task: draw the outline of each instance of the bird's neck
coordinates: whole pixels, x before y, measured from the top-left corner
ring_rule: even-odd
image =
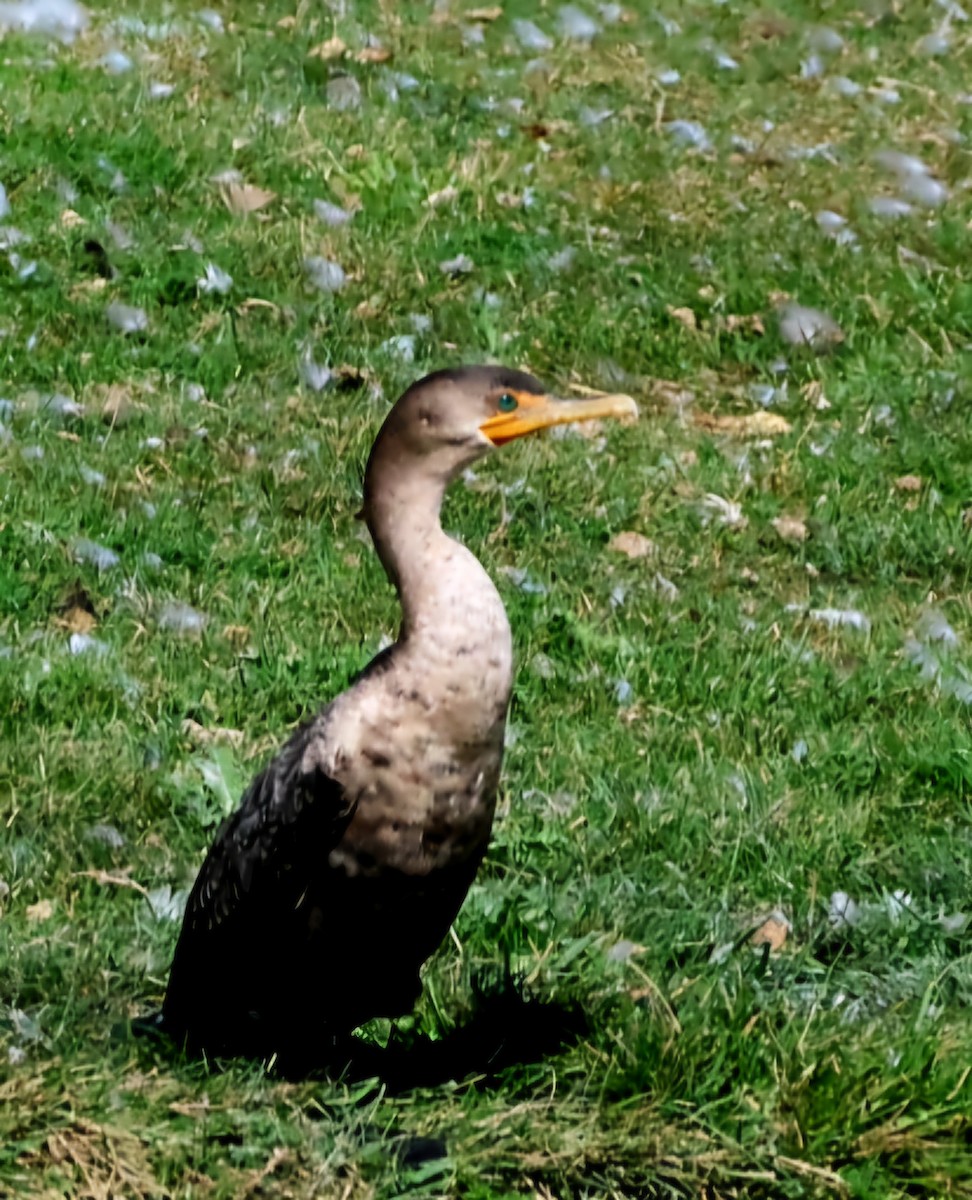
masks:
[[[503,604],[488,574],[473,554],[441,529],[440,510],[449,479],[437,479],[424,474],[400,470],[387,478],[366,481],[364,516],[381,562],[398,593],[402,608],[403,620],[400,644],[434,647],[438,653],[451,652],[468,659],[501,651],[502,659],[511,661],[510,632]]]

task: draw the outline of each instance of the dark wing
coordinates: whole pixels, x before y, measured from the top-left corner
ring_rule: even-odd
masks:
[[[341,785],[313,764],[320,756],[306,753],[314,739],[323,736],[321,719],[299,728],[274,760],[250,785],[236,811],[221,827],[192,888],[174,957],[163,1010],[165,1026],[174,1034],[206,1047],[232,1047],[243,1038],[243,1028],[271,1020],[273,997],[287,992],[287,982],[279,973],[300,959],[296,949],[301,937],[301,900],[319,873],[326,871],[329,852],[339,841],[354,811]]]

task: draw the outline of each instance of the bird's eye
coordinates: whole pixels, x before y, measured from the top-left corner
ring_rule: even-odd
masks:
[[[517,399],[511,393],[505,393],[500,396],[498,403],[498,407],[501,412],[508,413],[517,409],[518,405]]]

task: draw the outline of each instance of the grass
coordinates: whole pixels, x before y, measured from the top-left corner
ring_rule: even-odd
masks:
[[[972,645],[969,198],[968,26],[955,21],[947,55],[918,52],[943,11],[907,0],[886,9],[834,0],[825,17],[846,43],[820,79],[799,77],[817,5],[634,4],[588,48],[560,38],[534,71],[511,31],[516,15],[555,30],[556,8],[512,0],[475,46],[423,4],[353,3],[347,15],[273,0],[224,12],[225,32],[200,24],[190,6],[97,5],[89,32],[69,47],[5,36],[1,169],[14,225],[33,239],[0,259],[0,393],[14,402],[0,446],[0,879],[0,1193],[21,1197],[457,1196],[628,1197],[971,1196],[972,760],[964,692]],[[251,1063],[213,1071],[128,1037],[123,1021],[159,1005],[183,897],[218,821],[291,725],[340,688],[396,627],[395,601],[353,517],[369,442],[390,400],[426,368],[492,357],[528,367],[555,385],[623,386],[643,405],[638,427],[511,447],[450,496],[447,517],[496,576],[509,608],[519,659],[502,806],[492,851],[449,941],[430,965],[413,1029],[441,1038],[469,1014],[476,978],[511,966],[538,996],[581,1005],[591,1029],[572,1049],[482,1080],[389,1095],[377,1081],[283,1081]],[[894,190],[872,153],[888,146],[921,155],[952,193],[945,206],[888,223],[868,212],[867,198]],[[784,345],[772,309],[778,291],[833,314],[847,336],[829,355]],[[753,387],[784,387],[775,404],[790,430],[756,439],[710,421],[756,411]],[[230,211],[213,176],[231,167],[275,198],[246,217]],[[372,33],[394,54],[390,63],[329,62],[307,53],[337,33],[355,53]],[[300,262],[313,254],[340,261],[349,278],[334,295],[307,287]],[[339,66],[361,84],[361,109],[335,112],[325,89]],[[126,337],[106,322],[111,300],[145,309],[149,330]],[[179,602],[207,616],[196,638],[165,628],[165,604]],[[827,237],[813,220],[821,208],[841,211],[857,234],[856,249]],[[345,374],[318,395],[298,375],[304,353]],[[332,230],[313,215],[314,198],[359,208],[351,224]],[[681,148],[666,121],[702,122],[714,149]],[[871,628],[826,627],[811,609],[861,611]],[[234,278],[227,296],[196,289],[209,260]],[[630,560],[610,543],[631,530],[651,539],[650,554]],[[79,537],[113,550],[117,566],[76,561]],[[112,46],[129,53],[135,68],[113,76],[97,64]],[[842,891],[858,906],[853,924],[831,920],[831,896]],[[753,946],[750,936],[775,912],[782,946]],[[856,98],[834,94],[825,78],[842,73],[864,86]],[[710,494],[738,504],[741,520],[711,519]],[[51,392],[76,400],[83,415],[54,417]],[[464,253],[472,273],[448,278],[438,264]],[[706,36],[737,60],[737,70],[714,66]],[[121,14],[168,27],[112,29]],[[388,340],[413,334],[413,363]],[[177,84],[171,98],[152,99],[155,80]]]

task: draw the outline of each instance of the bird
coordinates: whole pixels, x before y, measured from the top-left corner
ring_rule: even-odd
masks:
[[[440,370],[411,385],[389,411],[374,441],[364,474],[362,517],[401,606],[400,635],[368,664],[348,687],[297,729],[246,790],[236,810],[220,827],[191,888],[160,1014],[162,1029],[186,1048],[212,1056],[264,1058],[320,1054],[375,1017],[399,1017],[411,1012],[421,992],[420,969],[446,938],[483,859],[491,836],[513,678],[512,634],[501,596],[475,554],[441,528],[440,509],[447,488],[472,464],[515,439],[552,426],[597,418],[636,417],[638,408],[628,396],[596,394],[573,400],[556,399],[530,374],[503,366],[482,365]]]

